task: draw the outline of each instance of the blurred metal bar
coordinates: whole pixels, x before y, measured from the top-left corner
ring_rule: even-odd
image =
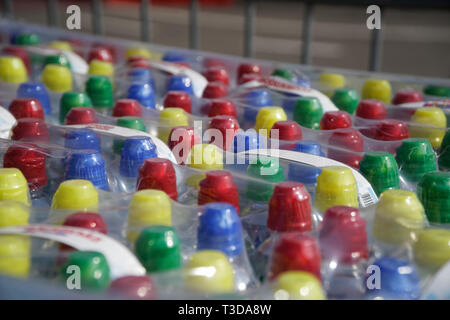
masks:
[[[382,30],[383,24],[382,22],[384,17],[383,12],[386,8],[384,6],[380,11],[380,16],[381,22],[380,29],[376,29],[370,30],[371,34],[370,46],[369,61],[369,71],[380,71],[381,67],[382,59],[382,51],[383,43]]]
[[[92,0],[92,20],[93,32],[96,34],[103,34],[103,14],[102,1],[100,0]]]
[[[313,31],[312,26],[314,11],[314,4],[310,2],[305,2],[305,10],[303,19],[302,34],[302,44],[301,63],[307,65],[311,63],[311,47],[312,35]]]
[[[141,40],[146,42],[150,42],[151,40],[151,30],[149,30],[151,26],[151,24],[149,12],[149,0],[141,0],[140,3],[140,16],[141,24],[140,22],[141,30]]]
[[[255,14],[256,12],[255,5],[254,1],[250,0],[246,0],[245,13],[245,18],[244,51],[244,56],[247,57],[252,57],[253,55],[253,42],[254,26]]]
[[[198,49],[199,41],[198,32],[199,34],[198,25],[198,0],[191,0],[190,3],[190,15],[189,36],[189,40],[190,48],[193,49]]]
[[[56,0],[47,0],[47,22],[49,26],[57,26],[58,24],[58,1]]]
[[[13,4],[12,0],[3,0],[3,17],[8,18],[13,18]]]

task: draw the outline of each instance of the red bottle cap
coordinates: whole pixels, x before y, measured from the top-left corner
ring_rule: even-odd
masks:
[[[68,226],[82,228],[91,230],[99,232],[107,235],[107,226],[103,218],[100,214],[96,213],[86,212],[76,212],[78,213],[73,213],[66,217],[63,223],[64,226]]]
[[[417,102],[424,101],[424,98],[421,92],[412,90],[401,90],[396,93],[396,94],[392,101],[392,104],[397,105],[407,103]]]
[[[302,133],[300,125],[296,122],[291,120],[286,120],[288,121],[279,121],[274,124],[270,132],[270,136],[272,139],[274,130],[278,130],[278,139],[281,140],[290,141],[294,141],[301,140],[302,138]]]
[[[24,118],[35,118],[44,120],[44,111],[42,106],[38,99],[31,98],[16,98],[10,103],[9,110],[13,116],[17,119]]]
[[[362,259],[368,259],[368,252],[366,226],[366,221],[361,217],[358,209],[344,206],[336,206],[328,209],[325,213],[319,235],[319,239],[322,257],[328,260],[335,260],[339,263],[348,264],[356,263]]]
[[[132,56],[127,59],[127,64],[131,66],[137,63],[141,64],[145,64],[148,65],[149,63],[149,59],[142,56]]]
[[[385,106],[384,103],[378,100],[373,99],[370,99],[366,100],[361,100],[358,105],[356,111],[356,116],[366,119],[381,120],[385,119],[387,115],[387,111]]]
[[[235,104],[231,100],[217,99],[216,100],[212,100],[209,105],[208,112],[208,117],[213,117],[217,116],[222,115],[230,116],[236,118],[237,116],[237,112]]]
[[[4,168],[18,168],[22,172],[28,183],[30,189],[33,190],[47,185],[46,164],[45,166],[46,158],[44,154],[32,148],[16,145],[11,145],[4,154],[3,165]],[[40,149],[36,146],[33,146],[37,149]]]
[[[260,74],[251,73],[247,73],[249,74],[244,74],[243,76],[239,78],[238,83],[240,85],[251,81],[258,80],[262,77],[261,76]]]
[[[210,67],[205,71],[204,75],[208,82],[216,82],[214,81],[220,82],[227,86],[229,86],[230,82],[228,73],[226,69],[224,67],[220,66],[213,66],[215,67]]]
[[[30,75],[32,71],[31,60],[27,52],[23,47],[17,46],[7,46],[2,49],[2,54],[7,55],[14,56],[20,58],[23,62],[27,70],[28,75]]]
[[[203,64],[203,66],[207,69],[211,67],[217,67],[215,66],[225,67],[225,63],[221,60],[220,60],[213,58],[205,58]]]
[[[286,271],[304,271],[312,273],[320,280],[321,276],[320,272],[321,266],[321,257],[319,247],[315,239],[312,237],[305,234],[293,233],[285,233],[280,236],[274,247],[270,271],[270,279],[273,280],[280,274]]]
[[[288,181],[279,183],[275,186],[274,191],[270,199],[269,206],[269,213],[267,223],[268,228],[273,231],[281,232],[294,231],[310,231],[312,228],[311,201],[310,195],[302,183]]]
[[[375,136],[374,139],[386,141],[390,141],[401,140],[409,138],[409,131],[408,127],[406,123],[398,120],[388,119],[390,120],[384,120],[376,124]]]
[[[164,108],[180,108],[184,110],[188,113],[192,113],[192,106],[191,97],[187,92],[181,91],[169,91],[166,95],[163,102],[164,106]]]
[[[231,173],[226,171],[220,170],[213,171],[206,172],[206,179],[201,180],[199,184],[200,188],[198,196],[198,205],[202,205],[213,202],[225,202],[230,204],[234,206],[239,215],[240,210],[239,205],[239,198],[238,191],[237,187],[234,182]]]
[[[220,148],[224,150],[229,150],[234,137],[237,132],[240,128],[238,121],[234,117],[228,116],[217,116],[212,118],[209,125],[208,129],[216,129],[220,131],[222,137],[216,137],[213,132],[210,143],[215,145]]]
[[[65,123],[67,125],[88,124],[94,123],[98,123],[99,121],[97,117],[96,118],[95,110],[89,107],[75,107],[71,109],[67,115],[66,114]]]
[[[349,151],[338,150],[331,148],[328,151],[328,157],[346,164],[356,169],[360,168],[359,167],[359,162],[362,160],[363,156],[354,152],[363,152],[363,138],[360,132],[356,130],[352,129],[346,130],[339,130],[333,133],[329,140],[329,145],[337,147],[344,149]]]
[[[137,190],[150,189],[155,189],[163,191],[171,198],[176,201],[178,196],[177,192],[176,175],[175,170],[170,160],[162,158],[147,158],[139,169],[137,184]]]
[[[102,43],[97,43],[93,45],[93,48],[101,48],[108,51],[110,56],[112,57],[112,61],[110,62],[115,63],[116,61],[116,51],[115,46]]]
[[[150,300],[156,298],[156,291],[154,286],[151,280],[148,276],[125,276],[116,279],[111,283],[108,292],[119,298],[134,300]]]
[[[40,119],[30,118],[22,118],[18,119],[16,124],[13,128],[11,138],[13,140],[25,140],[32,141],[49,142],[49,131],[47,126],[44,121]]]
[[[113,108],[112,115],[115,117],[132,116],[137,117],[141,117],[142,115],[142,109],[138,101],[133,99],[121,99],[117,100]]]
[[[245,63],[244,64],[240,64],[237,71],[237,77],[238,83],[244,74],[254,74],[261,75],[262,72],[260,66],[255,64]]]
[[[193,145],[201,143],[201,138],[195,131],[193,127],[183,126],[177,126],[172,129],[170,133],[169,138],[168,145],[174,155],[176,159],[178,164],[184,165],[187,158],[191,150]]]
[[[330,130],[342,128],[350,128],[352,125],[352,121],[351,117],[347,112],[343,111],[331,111],[324,113],[321,119],[320,124],[320,129],[325,130]]]
[[[228,93],[227,87],[222,83],[220,82],[210,82],[206,87],[203,92],[203,98],[212,99],[216,99],[225,97]]]
[[[93,60],[97,60],[112,63],[114,62],[113,56],[111,55],[111,51],[104,47],[94,47],[90,50],[88,58],[88,63],[89,63]]]

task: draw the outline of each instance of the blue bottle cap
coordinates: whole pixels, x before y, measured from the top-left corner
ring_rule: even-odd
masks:
[[[193,88],[191,79],[187,76],[183,75],[173,75],[168,79],[167,86],[167,92],[170,91],[182,91],[186,92],[192,96],[194,94],[193,92]]]
[[[152,71],[148,69],[144,68],[133,68],[128,74],[128,78],[131,82],[142,83],[147,83],[151,85],[153,90],[155,91],[155,82],[154,80]]]
[[[129,88],[127,98],[137,100],[143,107],[155,109],[155,96],[154,91],[152,87],[149,83],[132,83]]]
[[[315,184],[317,181],[317,177],[321,174],[321,169],[316,167],[311,166],[304,164],[289,164],[288,175],[288,179],[292,181],[300,182],[306,184]],[[298,142],[292,151],[296,151],[315,155],[320,156],[325,156],[321,149],[321,145],[315,141],[303,140],[305,141]]]
[[[227,203],[216,202],[205,205],[204,213],[200,217],[200,222],[197,235],[197,244],[198,250],[210,249],[211,250],[218,250],[223,252],[230,257],[235,257],[242,253],[244,247],[242,227],[240,219],[234,206]]]
[[[421,294],[420,283],[420,279],[413,265],[405,261],[398,259],[388,257],[384,257],[375,261],[373,265],[378,266],[380,270],[380,289],[368,289],[367,294],[372,297],[379,297],[387,299],[404,299],[406,300],[419,299]]]
[[[255,89],[248,92],[245,97],[245,103],[249,105],[257,107],[272,106],[273,104],[272,97],[270,92],[264,89]]]
[[[100,140],[96,132],[90,129],[84,128],[69,131],[65,137],[65,147],[70,149],[81,150],[94,150],[100,152],[101,150],[100,144]]]
[[[258,149],[260,148],[260,144],[262,138],[256,131],[252,130],[248,130],[244,132],[238,132],[234,137],[233,142],[232,149],[234,153],[237,153],[249,150]]]
[[[181,53],[173,51],[167,51],[163,56],[162,60],[168,62],[182,62],[186,61],[186,60],[185,56]]]
[[[143,136],[134,136],[136,137],[131,137],[125,140],[121,153],[120,166],[120,175],[127,177],[133,177],[133,178],[138,176],[138,170],[143,163],[146,158],[157,158],[156,147],[151,138]]]
[[[38,100],[41,104],[43,108],[46,115],[51,114],[52,110],[50,100],[49,94],[44,84],[39,82],[27,82],[20,84],[20,85],[17,91],[17,98],[34,98]]]
[[[306,153],[319,156],[325,156],[325,155],[322,151],[321,146],[320,144],[314,141],[308,140],[304,140],[295,144],[297,145],[291,150]]]
[[[80,151],[71,154],[67,161],[65,180],[77,179],[90,180],[94,186],[100,189],[108,190],[108,182],[106,170],[105,162],[101,155],[98,151],[88,152],[90,151]]]

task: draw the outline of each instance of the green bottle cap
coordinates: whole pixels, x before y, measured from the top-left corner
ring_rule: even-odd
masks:
[[[182,260],[181,258],[180,241],[173,227],[156,225],[148,227],[142,230],[136,242],[135,247],[136,254],[148,273],[166,271],[180,268]]]
[[[359,165],[359,171],[371,184],[378,196],[379,195],[386,190],[391,189],[400,189],[399,172],[397,163],[391,153],[380,151],[370,151],[365,154]]]
[[[319,129],[320,125],[320,121],[323,114],[323,110],[320,102],[317,98],[313,97],[300,97],[296,102],[294,106],[294,110],[293,117],[294,121],[295,121],[302,126],[313,129]]]
[[[435,85],[428,85],[423,89],[424,94],[431,96],[446,97],[450,97],[450,87],[441,86]]]
[[[64,124],[64,121],[66,116],[70,110],[71,109],[75,107],[92,107],[92,103],[90,98],[89,97],[89,96],[82,92],[65,92],[62,96],[60,102],[60,115],[59,119],[61,124]]]
[[[450,130],[447,130],[447,131],[442,141],[439,152],[438,162],[440,170],[446,171],[450,171]]]
[[[436,160],[436,156],[430,143],[427,139],[417,138],[409,138],[404,140],[396,152],[396,158],[400,173],[403,177],[412,182],[417,182],[422,178],[425,173],[437,170]]]
[[[15,41],[17,45],[38,45],[42,42],[41,41],[40,37],[36,34],[30,33],[31,34],[25,33],[24,34],[20,34],[16,39]]]
[[[104,76],[94,75],[87,80],[86,85],[86,91],[90,98],[94,106],[100,108],[112,108],[114,104],[113,94],[113,90],[111,82],[109,78]]]
[[[139,130],[140,131],[146,132],[146,127],[142,119],[138,117],[128,116],[124,116],[126,117],[121,117],[117,119],[116,125],[122,127]],[[124,140],[114,140],[113,147],[114,153],[119,154],[121,154],[122,149],[124,142]]]
[[[436,171],[434,172],[430,172],[425,174],[420,181],[417,187],[417,194],[424,207],[428,220],[433,223],[450,224],[450,172],[442,172]]]
[[[71,69],[71,65],[70,62],[67,57],[63,54],[59,54],[55,55],[47,56],[44,61],[44,66],[48,64],[55,64],[63,66],[68,68]]]
[[[349,114],[353,114],[356,109],[360,99],[358,94],[357,93],[354,89],[343,88],[340,88],[336,89],[331,99],[336,106],[337,107],[341,110],[343,110],[349,113]]]
[[[247,174],[251,177],[258,178],[268,182],[276,183],[284,181],[283,169],[277,158],[266,156],[258,156],[256,162],[250,163],[247,169]],[[264,202],[268,202],[273,193],[273,185],[265,184],[250,180],[247,185],[246,196],[250,199],[256,201]]]
[[[287,69],[283,68],[277,68],[272,72],[272,76],[276,76],[284,78],[288,80],[291,80],[293,77],[292,73]]]
[[[107,261],[105,257],[102,253],[94,251],[74,251],[69,256],[67,261],[62,268],[61,273],[64,279],[68,281],[70,276],[74,274],[75,270],[70,268],[72,266],[78,266],[80,271],[80,282],[81,290],[98,291],[102,291],[108,288],[110,281],[110,269]]]

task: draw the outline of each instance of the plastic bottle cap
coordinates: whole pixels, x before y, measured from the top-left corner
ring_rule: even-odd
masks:
[[[169,136],[168,145],[174,155],[176,159],[178,164],[184,165],[185,162],[194,144],[201,143],[201,139],[199,135],[195,132],[194,127],[184,126],[175,126],[171,131]]]
[[[64,210],[68,209],[88,211],[89,210],[97,211],[98,203],[98,193],[91,181],[85,180],[68,180],[62,182],[59,186],[53,197],[51,208]]]
[[[215,58],[205,57],[203,60],[203,65],[206,69],[207,68],[218,66],[225,67],[225,62],[219,59]]]
[[[212,82],[208,83],[205,89],[204,89],[202,97],[204,98],[211,99],[215,99],[222,98],[228,95],[228,91],[226,86],[223,83],[219,82]]]
[[[22,225],[28,225],[29,216],[30,216],[29,208],[21,203],[17,201],[13,200],[0,200],[0,227],[4,227]]]
[[[155,96],[154,91],[152,87],[149,83],[132,83],[128,89],[127,99],[128,98],[137,100],[143,107],[148,108],[155,109]]]
[[[391,102],[391,87],[390,83],[386,80],[376,79],[367,79],[363,85],[362,90],[362,99],[376,99],[388,104]]]
[[[216,100],[212,100],[210,104],[209,103],[208,117],[213,117],[221,115],[226,116],[228,116],[236,118],[237,116],[237,110],[235,105],[232,100],[220,99]]]
[[[39,35],[32,33],[23,33],[19,35],[18,35],[16,39],[14,40],[16,41],[15,44],[20,45],[39,45],[41,42]]]
[[[125,117],[121,117],[117,119],[116,125],[122,127],[133,129],[141,131],[146,132],[147,129],[143,121],[140,117],[136,117],[126,116]],[[122,149],[124,141],[125,140],[114,140],[113,147],[114,152],[117,154],[121,154]]]
[[[17,98],[34,98],[38,99],[40,103],[44,110],[45,114],[51,114],[52,112],[49,95],[47,90],[43,84],[38,82],[29,82],[25,83],[21,83],[17,91]]]
[[[82,228],[91,230],[99,232],[107,235],[107,226],[101,214],[96,213],[86,212],[77,212],[71,214],[64,219],[63,225],[66,226]]]
[[[350,169],[346,167],[338,166],[330,166],[326,167],[323,167],[321,174],[317,177],[317,182],[315,198],[315,206],[320,212],[324,212],[329,208],[335,206],[348,206],[357,208],[358,206],[356,181]]]
[[[193,92],[193,86],[192,81],[188,76],[182,75],[173,75],[168,79],[167,86],[167,91],[183,91],[191,95],[191,97],[194,93]]]
[[[46,57],[43,64],[44,66],[48,64],[53,64],[62,66],[68,68],[70,71],[71,67],[71,66],[70,62],[67,57],[63,54],[58,54],[56,55],[51,55]]]
[[[159,272],[165,272],[171,270],[180,268],[182,264],[181,254],[180,241],[173,227],[156,225],[144,228],[137,239],[135,245],[135,249],[137,257],[146,269],[148,273]]]
[[[331,99],[334,104],[341,110],[348,112],[349,114],[353,114],[358,105],[359,100],[359,96],[355,90],[353,89],[343,88],[340,88],[336,89]]]
[[[41,77],[42,81],[49,90],[55,92],[64,92],[72,90],[72,75],[69,68],[60,65],[54,64],[47,64],[42,72]]]
[[[422,138],[428,139],[433,147],[434,148],[439,148],[441,144],[447,128],[447,120],[445,114],[443,110],[437,107],[424,107],[416,110],[411,118],[411,122],[419,126],[411,125],[410,129],[411,137]],[[427,128],[426,126],[433,126],[437,128]],[[422,128],[420,125],[426,125]]]
[[[27,70],[23,62],[20,58],[13,56],[0,56],[0,80],[5,82],[12,83],[21,83],[27,81]]]
[[[414,182],[418,182],[425,173],[437,170],[436,161],[436,156],[429,141],[425,139],[412,138],[404,139],[401,145],[396,151],[396,159],[401,175],[409,181]]]
[[[168,142],[172,128],[178,126],[188,126],[189,122],[188,116],[184,110],[180,108],[169,108],[161,111],[159,121],[161,126],[158,130],[158,137],[167,144]]]
[[[65,148],[77,150],[94,150],[99,152],[101,151],[100,146],[100,140],[96,132],[90,129],[86,128],[82,128],[78,129],[72,130],[66,134],[65,139],[65,145],[64,143]]]
[[[191,149],[190,153],[188,157],[188,166],[192,168],[203,170],[223,170],[223,156],[222,151],[217,146],[210,144],[194,144]]]
[[[273,292],[274,299],[279,300],[326,300],[325,293],[319,280],[312,274],[308,272],[298,271],[288,271],[279,275],[274,285]]]
[[[44,120],[44,112],[43,108],[38,100],[33,98],[15,98],[9,106],[9,110],[13,116],[17,119],[24,118],[35,118]]]
[[[436,271],[450,260],[450,230],[431,228],[430,229],[426,229],[419,233],[418,239],[414,246],[414,257],[417,263]]]
[[[300,182],[307,184],[317,184],[317,178],[321,172],[321,169],[313,166],[299,164],[295,164],[291,163],[288,167],[288,180]],[[321,149],[321,145],[319,143],[312,141],[304,140],[300,142],[297,142],[295,146],[291,151],[296,151],[300,152],[307,153],[319,156],[325,156]]]
[[[113,108],[112,115],[115,117],[133,116],[137,117],[141,117],[142,115],[142,109],[140,105],[139,106],[139,102],[133,99],[121,99],[117,100]]]
[[[395,95],[392,101],[392,104],[397,105],[401,104],[417,102],[424,101],[424,98],[421,92],[416,91],[412,90],[399,90]]]
[[[275,123],[270,131],[270,137],[273,138],[275,133],[274,129],[275,130],[278,130],[278,139],[281,140],[290,141],[294,141],[301,140],[302,138],[302,133],[301,128],[297,122],[291,120],[288,120],[284,121],[279,121]]]
[[[191,96],[187,93],[183,91],[169,91],[166,95],[163,102],[164,106],[164,108],[179,108],[183,109],[186,113],[191,113],[192,107]]]
[[[73,49],[70,43],[66,41],[52,41],[49,45],[49,47],[54,49],[70,51],[71,51],[72,53]]]
[[[42,153],[32,148],[18,145],[11,145],[4,154],[3,165],[4,168],[16,168],[20,170],[25,177],[31,190],[47,185],[46,165],[45,167],[46,160],[46,156]]]
[[[332,89],[332,90],[343,87],[346,85],[346,80],[344,76],[340,74],[328,73],[321,73],[318,80],[320,85],[324,87],[324,89],[328,90]]]
[[[125,276],[118,278],[111,282],[108,292],[123,299],[138,300],[150,300],[156,298],[156,290],[152,281],[148,276],[131,276]]]
[[[137,56],[143,57],[147,59],[150,59],[152,56],[150,52],[150,51],[145,48],[139,47],[131,47],[133,48],[128,48],[126,51],[126,58],[129,59],[130,57]]]
[[[157,157],[156,147],[150,137],[144,137],[134,136],[126,139],[121,152],[120,165],[119,171],[121,176],[136,178],[138,175],[138,171],[140,167],[143,163],[145,159]]]
[[[269,274],[271,280],[275,279],[280,274],[287,271],[305,271],[315,275],[320,281],[321,277],[320,271],[321,265],[321,258],[318,244],[314,238],[306,234],[294,233],[283,233],[274,245]]]
[[[238,189],[233,180],[231,173],[226,171],[220,170],[215,171],[210,171],[206,173],[205,179],[201,180],[199,184],[200,188],[198,195],[198,205],[202,205],[207,204],[213,202],[221,202],[228,203],[234,206],[235,210],[239,214],[240,210],[239,205],[239,200]]]
[[[110,62],[103,61],[94,59],[90,61],[89,65],[88,74],[93,75],[99,75],[109,77],[114,77],[114,67],[112,63]]]
[[[240,77],[238,81],[238,85],[242,85],[243,84],[251,81],[260,80],[261,76],[260,74],[252,73],[247,73],[249,74],[245,74]]]
[[[12,132],[11,139],[14,140],[20,140],[42,142],[49,142],[49,131],[47,126],[43,120],[34,118],[22,118],[18,119],[16,125],[12,128]]]
[[[93,46],[93,48],[102,48],[105,50],[107,50],[112,58],[113,61],[111,62],[115,62],[116,60],[116,47],[113,45],[108,44],[104,43],[94,43]]]
[[[83,179],[91,181],[95,187],[100,188],[98,189],[108,190],[108,179],[106,171],[106,165],[104,160],[100,152],[92,150],[92,151],[77,150],[68,157],[66,164],[65,180],[76,179]]]
[[[31,62],[31,60],[29,56],[27,51],[24,48],[16,46],[9,46],[5,47],[1,50],[2,54],[9,56],[14,56],[20,58],[24,64],[27,70],[28,75],[30,75],[32,71]]]
[[[98,123],[99,121],[95,113],[95,110],[89,107],[73,107],[67,114],[64,123],[67,125],[72,125],[89,124]]]
[[[162,60],[164,61],[171,62],[182,62],[186,61],[186,58],[182,53],[173,51],[169,51],[164,53]]]
[[[287,79],[287,80],[291,80],[294,76],[291,71],[285,68],[275,68],[271,75]]]
[[[255,130],[263,136],[267,136],[275,123],[279,121],[283,121],[287,120],[286,112],[280,107],[262,107],[258,112],[256,119]]]
[[[284,177],[283,168],[279,162],[278,158],[277,158],[262,155],[257,158],[256,162],[252,161],[247,168],[247,172],[248,176],[261,179],[270,183],[276,183],[284,181]],[[256,201],[264,202],[268,202],[273,193],[273,185],[266,183],[257,182],[250,179],[247,184],[246,191],[246,196],[250,199]]]
[[[64,123],[66,116],[72,108],[77,107],[92,107],[92,102],[88,95],[82,92],[65,92],[62,96],[60,100],[60,112],[59,117],[60,123]]]
[[[261,75],[262,73],[261,67],[258,65],[257,64],[243,63],[244,64],[240,64],[237,71],[237,80],[239,81],[244,75],[249,74],[254,74]]]
[[[141,167],[139,169],[139,173],[137,181],[137,190],[151,189],[155,189],[163,191],[172,199],[176,201],[178,196],[177,191],[176,177],[176,173],[171,161],[167,159],[159,158],[150,158],[145,160]]]
[[[80,282],[82,285],[82,290],[91,291],[102,291],[106,290],[110,282],[110,269],[107,261],[105,257],[102,253],[94,251],[74,251],[69,256],[67,261],[61,270],[61,274],[65,280],[73,273],[67,271],[70,266],[78,266],[80,271]]]
[[[416,239],[415,233],[423,228],[426,221],[423,207],[415,193],[409,191],[392,189],[386,191],[381,194],[379,201],[376,206],[373,227],[373,237],[383,242],[397,244]]]
[[[325,113],[324,113],[320,122],[320,129],[323,130],[328,130],[339,129],[350,128],[352,125],[352,121],[350,116],[347,112],[343,111],[330,111]]]
[[[260,140],[262,140],[262,138],[253,130],[248,130],[244,132],[239,132],[234,136],[233,141],[232,150],[234,153],[238,153],[249,150],[258,149],[260,148]]]
[[[385,119],[387,115],[387,110],[383,102],[378,100],[372,99],[367,99],[365,100],[361,100],[358,105],[356,111],[356,116],[366,119],[381,120]]]
[[[149,83],[155,91],[155,83],[152,72],[147,66],[145,67],[137,67],[133,66],[133,69],[129,71],[127,75],[130,82],[134,82]]]
[[[29,236],[19,235],[0,235],[0,274],[4,274],[16,277],[24,278],[28,277],[31,266],[31,242]]]
[[[450,171],[450,130],[448,130],[443,139],[441,144],[438,161],[440,169],[446,171]]]
[[[108,77],[96,75],[91,75],[86,83],[86,91],[88,95],[91,100],[94,107],[101,108],[112,108],[114,104],[113,91],[112,85],[110,80]]]
[[[127,237],[129,241],[134,242],[137,238],[140,232],[135,228],[153,225],[172,226],[171,205],[168,195],[162,191],[158,190],[147,189],[138,191],[133,196],[129,205],[128,228]]]
[[[425,87],[423,91],[425,95],[441,97],[450,97],[450,87],[441,86],[435,85],[429,85]]]
[[[103,47],[94,47],[90,50],[89,55],[87,60],[89,64],[92,60],[94,60],[103,61],[113,63],[114,61],[113,57],[108,49]]]
[[[225,86],[229,86],[230,82],[228,73],[226,69],[222,66],[215,66],[213,67],[209,67],[204,74],[205,78],[210,82],[220,82],[224,84]]]
[[[228,116],[217,116],[212,118],[209,125],[208,129],[215,129],[219,131],[221,135],[217,135],[214,131],[211,134],[211,143],[217,146],[221,149],[225,150],[229,150],[233,141],[234,136],[240,128],[238,121],[234,117]]]
[[[362,160],[359,164],[359,170],[364,177],[369,181],[378,196],[387,189],[399,189],[400,187],[399,172],[397,164],[393,155],[387,152],[379,151],[370,151],[365,154]]]
[[[367,260],[369,256],[367,235],[366,230],[366,221],[361,217],[358,209],[347,206],[334,206],[327,209],[324,214],[322,225],[319,235],[320,246],[323,259],[331,261],[335,260],[339,263],[348,265],[357,263],[361,260]]]
[[[404,139],[409,138],[409,132],[408,125],[403,121],[388,119],[390,120],[383,120],[379,122],[376,126],[375,137],[374,138],[378,140],[391,141],[403,140]]]
[[[360,132],[356,130],[352,129],[342,129],[336,131],[332,133],[328,142],[330,146],[334,146],[345,150],[338,150],[333,148],[329,148],[328,153],[328,157],[341,162],[350,166],[356,169],[360,168],[359,167],[359,162],[362,160],[363,156],[355,152],[363,152],[363,144],[364,140]]]
[[[244,97],[245,99],[245,103],[251,106],[258,107],[262,107],[269,106],[273,105],[272,97],[271,93],[267,90],[263,89],[253,89],[246,93]]]
[[[312,129],[319,129],[321,120],[323,115],[323,110],[320,102],[317,98],[313,97],[302,97],[297,100],[294,106],[293,120],[299,124],[304,127]]]
[[[425,174],[419,182],[417,188],[417,194],[424,207],[428,220],[433,223],[450,224],[450,172],[437,172],[430,172]]]

